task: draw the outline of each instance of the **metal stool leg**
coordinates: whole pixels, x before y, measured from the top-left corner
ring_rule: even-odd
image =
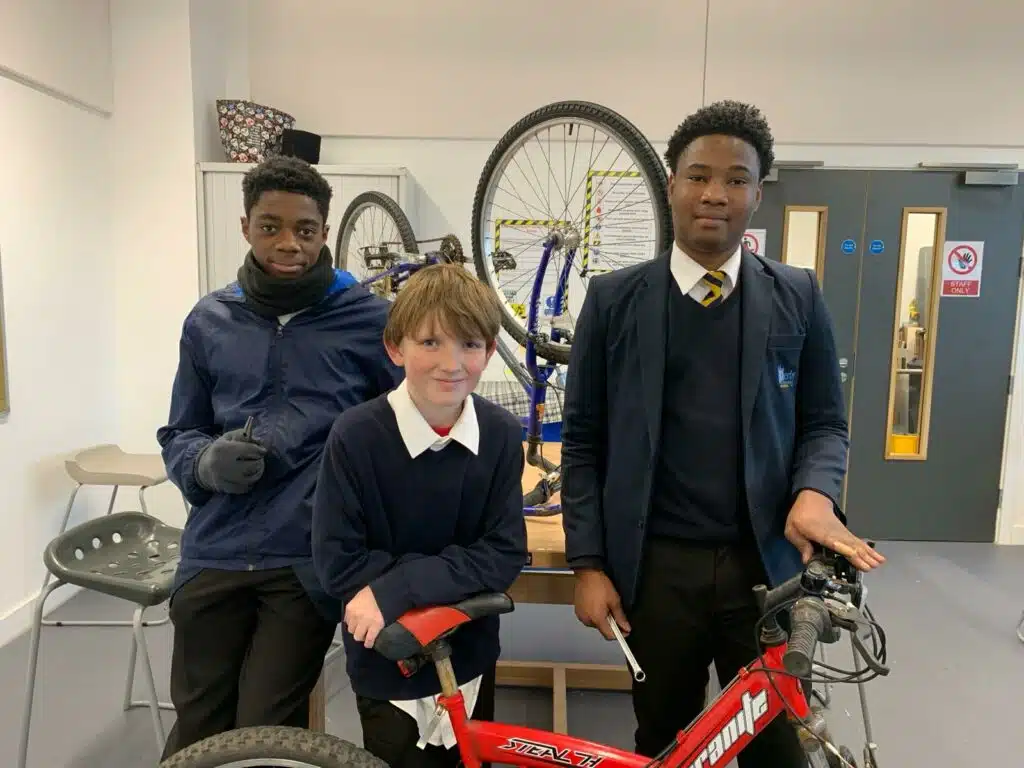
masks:
[[[1020,621],[1017,628],[1017,635],[1021,642],[1024,642],[1024,614],[1023,612]]]
[[[150,701],[157,701],[159,708],[174,712],[174,707],[172,703],[158,701],[153,694],[150,700],[132,700],[139,648],[139,642],[133,630],[129,658],[129,667],[125,685],[123,701],[123,709],[127,711],[134,708],[145,707],[150,707]],[[144,663],[146,667],[150,667],[150,659],[145,645],[143,645]],[[141,617],[145,609],[141,608],[136,611],[143,628],[147,623],[143,621]],[[134,630],[134,620],[132,624]]]
[[[159,754],[163,751],[166,739],[159,709],[166,708],[174,709],[171,705],[162,706],[157,694],[154,676],[145,636],[142,619],[144,608],[140,606],[136,610],[133,617],[133,638],[132,655],[134,660],[136,648],[141,652],[149,695],[149,700],[145,702],[129,702],[129,707],[140,706],[145,706],[149,708],[154,728]],[[128,691],[130,700],[130,687],[132,681],[130,677]]]
[[[42,618],[46,600],[53,591],[64,584],[60,581],[54,581],[43,588],[36,600],[32,624],[28,667],[19,753],[18,768],[26,768],[37,669],[41,632],[43,624]]]

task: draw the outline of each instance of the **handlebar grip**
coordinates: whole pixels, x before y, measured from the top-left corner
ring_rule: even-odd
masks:
[[[829,615],[821,601],[813,598],[801,598],[794,606],[791,613],[791,632],[783,658],[783,664],[786,671],[799,678],[810,678],[816,645],[830,624]]]

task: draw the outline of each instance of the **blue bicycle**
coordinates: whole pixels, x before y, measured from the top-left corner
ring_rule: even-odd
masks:
[[[523,353],[522,362],[500,336],[497,351],[530,400],[525,424],[528,463],[542,470],[542,479],[525,497],[526,514],[559,515],[561,505],[552,501],[561,484],[560,468],[543,457],[543,426],[548,389],[560,390],[560,366],[567,365],[577,315],[592,276],[642,263],[669,250],[673,238],[665,167],[651,145],[633,124],[610,109],[590,102],[568,101],[546,105],[522,118],[499,140],[485,164],[474,196],[472,218],[473,262],[478,278],[493,289],[501,302],[503,328]],[[335,252],[338,266],[355,274],[368,288],[389,299],[413,271],[436,262],[468,264],[459,239],[452,234],[432,241],[418,241],[407,217],[395,201],[381,192],[366,192],[353,199],[342,217]],[[421,254],[420,245],[429,242],[440,243],[434,250]]]
[[[406,280],[419,269],[437,263],[468,264],[458,237],[450,234],[435,240],[417,240],[408,219],[396,201],[383,193],[372,191],[356,196],[342,217],[335,253],[336,266],[355,274],[369,291],[392,301]],[[539,364],[531,342],[527,344],[525,363],[520,360],[499,335],[496,351],[516,381],[531,400],[526,422],[527,462],[541,470],[542,477],[535,487],[524,495],[524,514],[538,516],[560,515],[560,504],[550,502],[560,488],[560,466],[543,457],[543,412],[549,386],[558,386],[549,381],[556,366]],[[439,243],[431,250],[420,254],[420,246],[426,243]]]

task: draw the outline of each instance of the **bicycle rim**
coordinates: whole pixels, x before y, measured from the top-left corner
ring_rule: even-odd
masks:
[[[517,122],[494,147],[478,183],[473,209],[473,251],[478,277],[496,291],[503,309],[503,326],[518,344],[525,344],[528,335],[526,318],[531,300],[537,299],[542,335],[534,340],[539,355],[554,363],[568,362],[572,328],[591,276],[643,263],[668,250],[672,237],[665,168],[647,140],[628,120],[603,106],[585,102],[560,102],[538,109]],[[555,251],[539,279],[541,290],[535,298],[533,292],[539,269],[543,241],[553,230],[579,237],[579,246],[571,263],[565,250]],[[498,251],[511,255],[515,265],[511,270],[506,259],[493,259]],[[551,318],[558,315],[563,340],[552,329]],[[562,308],[553,306],[561,283]]]
[[[390,279],[373,280],[376,276],[402,261],[405,254],[418,254],[418,246],[411,223],[396,201],[384,193],[369,191],[356,196],[345,210],[340,223],[335,252],[335,261],[338,268],[348,271],[361,282],[368,283],[372,291],[387,298],[392,294]]]

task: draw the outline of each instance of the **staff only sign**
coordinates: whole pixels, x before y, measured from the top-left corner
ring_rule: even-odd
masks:
[[[944,248],[942,267],[941,297],[978,297],[980,293],[984,241],[946,241]]]

